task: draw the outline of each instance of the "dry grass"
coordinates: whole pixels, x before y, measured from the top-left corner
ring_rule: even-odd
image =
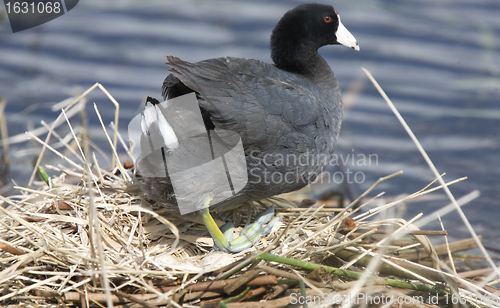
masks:
[[[99,87],[116,106],[114,125],[118,123],[119,105],[99,83],[65,107],[56,121],[49,125],[45,141],[31,134],[43,147],[37,165],[41,162],[46,148],[60,156],[61,165],[44,167],[60,174],[47,182],[35,181],[36,167],[28,187],[16,187],[20,194],[1,198],[0,213],[0,305],[8,307],[226,307],[278,307],[303,306],[299,299],[310,299],[309,305],[330,304],[344,295],[343,307],[360,306],[344,299],[360,294],[380,299],[389,297],[439,299],[438,303],[403,304],[403,307],[429,307],[444,306],[457,299],[471,306],[484,307],[500,307],[497,289],[492,286],[498,282],[498,269],[488,268],[476,272],[465,271],[465,265],[453,259],[453,252],[481,245],[474,233],[472,240],[433,247],[427,236],[443,236],[446,232],[419,230],[418,221],[436,219],[448,209],[424,218],[419,215],[408,221],[390,216],[389,209],[462,180],[444,183],[438,173],[435,181],[417,192],[390,202],[383,202],[382,193],[372,197],[373,190],[383,181],[392,180],[398,173],[382,178],[360,197],[344,209],[331,209],[318,202],[306,209],[295,207],[302,199],[299,194],[286,196],[287,200],[276,198],[218,213],[219,222],[231,219],[238,224],[247,224],[254,214],[272,202],[285,222],[256,246],[237,254],[210,252],[213,242],[201,221],[195,217],[180,217],[161,208],[156,208],[128,192],[127,188],[133,175],[132,165],[118,163],[112,171],[101,169],[94,155],[87,152],[86,139],[75,133],[69,120],[89,92]],[[50,146],[51,135],[57,136],[56,128],[65,123],[70,127],[73,141],[65,144],[67,155]],[[111,138],[101,120],[115,162],[120,160],[117,151],[119,139],[125,153],[130,153],[115,125]],[[460,207],[478,196],[478,191],[452,202],[451,207]],[[362,210],[376,201],[381,205],[369,210]],[[486,253],[484,257],[494,266],[493,260]],[[380,307],[398,307],[381,303]]]

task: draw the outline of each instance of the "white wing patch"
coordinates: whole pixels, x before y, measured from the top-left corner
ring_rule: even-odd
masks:
[[[151,136],[153,129],[157,131],[163,140],[163,144],[169,149],[176,149],[179,145],[178,139],[171,125],[169,124],[158,105],[154,105],[147,103],[146,107],[142,115],[141,122],[141,130],[144,135]]]

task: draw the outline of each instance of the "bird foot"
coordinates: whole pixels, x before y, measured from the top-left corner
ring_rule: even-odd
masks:
[[[233,222],[228,222],[219,229],[220,235],[217,234],[217,230],[211,229],[204,217],[204,220],[214,240],[215,246],[222,251],[236,253],[249,248],[259,241],[260,236],[269,234],[277,221],[282,221],[282,217],[280,216],[273,217],[275,212],[273,205],[264,211],[256,215],[255,220],[252,224],[245,226],[236,239],[233,239],[234,227]]]

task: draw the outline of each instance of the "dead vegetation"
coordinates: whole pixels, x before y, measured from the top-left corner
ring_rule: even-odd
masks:
[[[455,303],[478,307],[500,307],[498,269],[482,247],[485,256],[456,259],[453,253],[482,245],[474,232],[471,239],[437,246],[431,245],[428,236],[447,236],[446,230],[420,230],[419,226],[469,202],[478,196],[477,190],[455,201],[450,192],[451,205],[427,217],[417,216],[408,221],[390,216],[389,209],[438,190],[449,192],[447,187],[463,179],[445,183],[437,171],[436,180],[418,192],[384,203],[381,193],[374,195],[377,185],[398,175],[397,173],[382,178],[358,198],[344,208],[330,208],[332,201],[304,201],[301,194],[288,195],[217,213],[218,223],[231,219],[238,225],[247,224],[257,212],[272,203],[285,220],[271,234],[246,251],[236,254],[211,251],[213,242],[201,221],[193,216],[180,217],[155,206],[128,192],[127,187],[133,177],[133,164],[121,162],[112,170],[101,169],[95,155],[89,153],[85,140],[72,129],[68,115],[74,115],[87,94],[99,87],[116,106],[113,138],[108,135],[105,125],[101,122],[109,143],[114,162],[120,162],[117,147],[130,154],[130,149],[117,130],[119,105],[99,83],[69,102],[56,121],[48,125],[45,141],[31,134],[43,147],[28,187],[15,187],[19,194],[0,198],[0,305],[6,307],[309,307],[337,305],[344,307],[447,307]],[[59,175],[35,182],[35,172],[44,173],[39,165],[47,149],[59,156],[62,162],[56,166],[44,166]],[[51,135],[62,141],[54,130],[66,122],[74,139],[65,145],[65,154],[50,146]],[[490,267],[475,268],[474,261],[484,258]]]

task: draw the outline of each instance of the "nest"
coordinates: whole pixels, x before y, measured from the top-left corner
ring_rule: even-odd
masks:
[[[110,138],[103,124],[116,164],[111,170],[101,169],[94,155],[85,155],[85,140],[73,133],[73,145],[66,143],[66,148],[79,158],[79,163],[53,148],[47,143],[55,128],[61,123],[56,120],[50,128],[45,142],[36,137],[45,148],[57,154],[68,167],[45,165],[59,175],[49,178],[39,165],[43,151],[35,170],[44,177],[44,181],[30,181],[29,187],[16,187],[20,194],[1,198],[0,213],[0,306],[7,307],[292,307],[336,306],[433,307],[459,303],[481,307],[500,307],[497,288],[474,281],[491,276],[494,270],[489,268],[471,270],[466,266],[475,259],[469,257],[465,263],[453,258],[451,252],[473,248],[479,244],[474,238],[434,247],[427,236],[446,236],[446,230],[436,231],[421,230],[414,225],[421,214],[408,221],[392,217],[375,219],[392,207],[448,186],[462,179],[436,185],[432,183],[418,192],[389,202],[380,201],[382,194],[370,196],[378,184],[399,174],[393,174],[381,179],[367,191],[344,207],[336,208],[329,207],[335,200],[306,200],[300,192],[216,212],[217,223],[222,223],[230,219],[241,225],[248,224],[259,211],[272,204],[285,220],[252,247],[240,253],[230,254],[212,250],[213,242],[201,220],[193,216],[180,216],[149,203],[130,192],[129,186],[133,173],[133,163],[118,163],[117,140],[122,140],[115,126],[114,139]],[[97,84],[71,102],[60,116],[64,117],[91,91],[98,87],[107,93],[101,85]],[[117,107],[115,123],[118,123],[118,104],[110,97]],[[368,205],[372,206],[369,211],[363,210]],[[126,153],[130,151],[122,141]]]

